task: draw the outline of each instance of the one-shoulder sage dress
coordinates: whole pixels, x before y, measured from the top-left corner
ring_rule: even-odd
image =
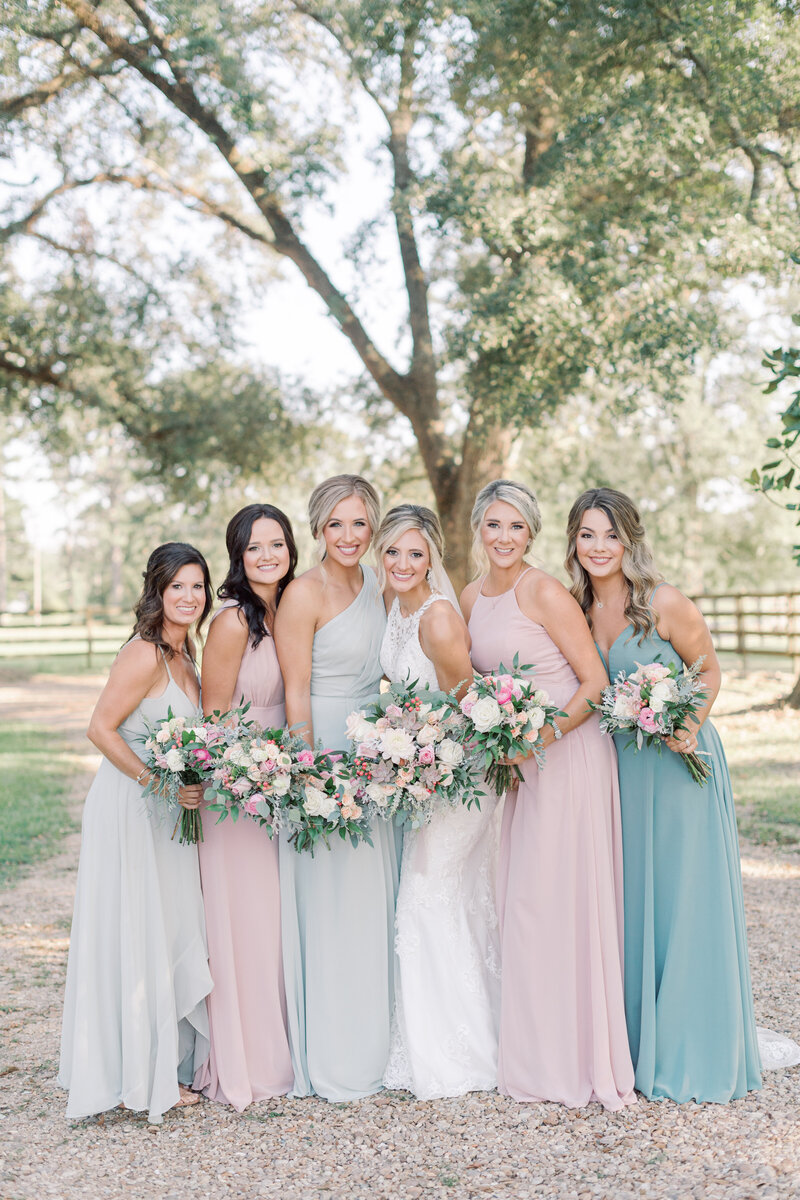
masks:
[[[314,852],[297,853],[283,836],[280,845],[282,939],[289,1036],[295,1078],[293,1096],[317,1094],[331,1101],[350,1101],[379,1091],[388,1059],[393,988],[393,928],[398,879],[398,854],[391,824],[377,821],[372,830],[373,847],[331,839],[330,850],[323,845]],[[354,602],[316,632],[312,648],[311,704],[314,738],[327,749],[342,750],[350,748],[344,734],[346,717],[380,691],[381,669],[379,656],[386,618],[374,571],[363,565],[363,587]]]
[[[618,752],[624,871],[624,954],[626,1014],[637,1089],[649,1098],[726,1102],[762,1086],[748,957],[738,840],[731,782],[721,740],[709,719],[698,730],[698,751],[706,755],[712,774],[703,788],[695,784],[677,753],[645,746],[638,752],[626,747],[630,734],[614,734]],[[654,633],[639,641],[629,625],[611,646],[607,665],[612,682],[619,672],[657,661],[682,666],[673,644]]]

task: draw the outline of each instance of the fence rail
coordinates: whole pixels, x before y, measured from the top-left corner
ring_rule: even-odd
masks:
[[[748,656],[770,656],[791,659],[794,671],[800,669],[800,591],[784,592],[713,593],[693,597],[706,618],[717,650],[735,653],[740,656],[745,664]]]
[[[34,622],[30,614],[0,614],[0,660],[67,655],[85,656],[88,665],[92,666],[96,656],[114,654],[130,634],[131,622],[122,623],[111,620],[106,614],[91,612],[42,614]]]

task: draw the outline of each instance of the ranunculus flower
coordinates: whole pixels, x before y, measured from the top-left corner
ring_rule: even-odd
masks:
[[[469,714],[476,729],[480,732],[486,732],[501,723],[501,708],[494,698],[486,696],[477,700]]]
[[[417,743],[425,747],[431,745],[441,738],[442,734],[440,727],[434,724],[425,724],[417,735]]]
[[[638,715],[638,725],[646,732],[655,733],[659,730],[655,719],[655,712],[649,707],[643,707]]]
[[[305,767],[313,765],[314,759],[314,755],[312,750],[308,749],[299,752],[297,756],[297,763]]]
[[[541,729],[545,722],[546,714],[543,708],[539,707],[535,707],[528,711],[528,718],[533,728],[537,731]]]
[[[444,738],[439,744],[436,749],[437,760],[447,768],[451,769],[461,763],[464,757],[464,751],[462,746],[449,738]]]
[[[387,729],[381,736],[380,742],[382,755],[397,764],[414,756],[414,741],[411,735],[405,729]]]
[[[477,693],[471,690],[469,690],[462,699],[459,706],[462,712],[469,717],[478,699]]]
[[[365,791],[370,800],[380,808],[386,807],[393,795],[394,789],[393,785],[372,782],[366,785]]]
[[[361,816],[362,810],[353,797],[348,797],[342,801],[341,810],[343,817],[348,820],[356,819]]]
[[[171,737],[171,734],[168,727],[164,726],[158,730],[155,736],[157,742],[162,745],[169,741]]]
[[[167,768],[173,772],[181,772],[185,767],[185,765],[182,753],[176,747],[172,747],[167,753],[165,757]]]
[[[514,681],[511,675],[505,674],[495,678],[495,698],[500,705],[506,704],[514,694]]]

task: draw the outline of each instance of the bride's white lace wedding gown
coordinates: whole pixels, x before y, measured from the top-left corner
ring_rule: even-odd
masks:
[[[460,1095],[473,1090],[492,1090],[496,1085],[500,976],[498,930],[495,902],[495,872],[499,831],[497,798],[488,786],[479,807],[441,808],[425,827],[405,834],[396,917],[395,1008],[390,1056],[384,1079],[385,1087],[410,1090],[419,1100]],[[438,689],[434,665],[423,653],[419,639],[420,618],[433,603],[452,603],[448,598],[435,592],[415,613],[403,618],[396,598],[391,608],[381,651],[381,666],[391,682],[414,680]]]

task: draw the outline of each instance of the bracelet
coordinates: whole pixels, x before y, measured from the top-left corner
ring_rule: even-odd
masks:
[[[145,765],[140,771],[135,780],[138,785],[141,785],[143,776],[148,772],[149,768]]]

